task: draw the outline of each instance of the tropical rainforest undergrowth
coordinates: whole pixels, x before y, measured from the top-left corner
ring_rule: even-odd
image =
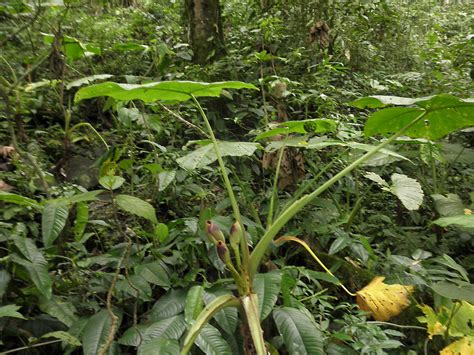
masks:
[[[165,1],[8,0],[0,5],[0,353],[28,354],[408,354],[474,354],[474,190],[474,101],[472,95],[474,72],[473,10],[466,1],[331,1],[327,0]]]

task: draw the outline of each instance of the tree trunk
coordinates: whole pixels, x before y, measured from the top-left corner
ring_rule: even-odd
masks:
[[[224,41],[219,0],[186,0],[186,13],[189,31],[189,41],[194,54],[193,61],[199,64],[207,64],[222,56],[225,52]]]

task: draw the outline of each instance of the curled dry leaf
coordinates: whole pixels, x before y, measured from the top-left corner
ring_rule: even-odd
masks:
[[[11,156],[15,150],[15,148],[11,146],[1,146],[0,149],[0,155],[5,159]]]
[[[383,283],[385,277],[377,276],[366,286],[361,290],[356,293],[356,297],[357,303],[362,310],[370,312],[374,319],[378,321],[386,321],[402,312],[410,303],[408,297],[413,291],[413,286],[406,286],[398,284],[386,285],[388,284]]]

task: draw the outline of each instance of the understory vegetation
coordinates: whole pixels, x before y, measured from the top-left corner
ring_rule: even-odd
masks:
[[[474,44],[474,12],[468,1],[438,1],[220,0],[101,0],[6,0],[0,3],[0,350],[1,354],[310,354],[474,354],[474,135]]]

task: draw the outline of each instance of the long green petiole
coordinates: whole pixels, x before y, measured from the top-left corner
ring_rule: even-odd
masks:
[[[237,201],[231,184],[229,179],[225,165],[222,158],[222,155],[219,148],[218,143],[206,114],[198,101],[195,96],[191,95],[193,101],[202,117],[204,121],[210,137],[212,141],[213,145],[217,158],[222,177],[228,194],[236,221],[238,222],[240,226],[242,231],[245,231],[244,227],[242,223],[241,216]],[[243,233],[243,237],[241,239],[240,244],[242,255],[242,272],[247,275],[247,270],[249,263],[249,254],[248,243],[246,233]]]
[[[292,217],[335,183],[347,175],[361,164],[373,156],[382,149],[394,141],[398,137],[424,117],[426,113],[426,111],[418,116],[411,122],[386,140],[367,153],[356,160],[351,164],[327,181],[311,193],[304,196],[296,201],[278,217],[266,232],[253,251],[250,258],[249,275],[250,279],[252,280],[257,270],[266,251],[272,242],[274,238],[278,233]]]

